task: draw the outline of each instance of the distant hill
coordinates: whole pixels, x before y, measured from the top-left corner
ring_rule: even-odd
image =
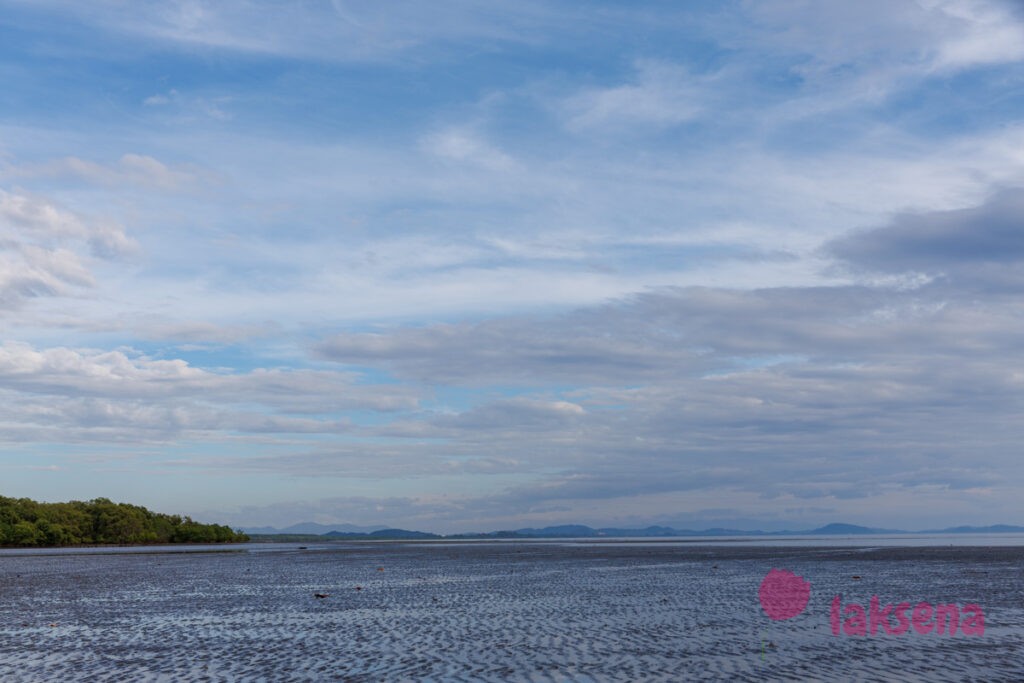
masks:
[[[434,539],[498,539],[615,538],[785,536],[896,534],[920,533],[945,534],[1024,533],[1024,527],[1000,524],[982,527],[962,526],[916,532],[893,529],[876,528],[844,523],[832,523],[810,530],[763,531],[714,528],[701,530],[679,529],[663,526],[651,526],[639,529],[611,528],[594,528],[584,525],[559,525],[537,528],[443,535],[426,532],[373,526],[361,527],[349,524],[327,525],[304,523],[279,530],[271,527],[251,527],[242,529],[252,535],[269,537],[273,535],[314,536],[333,540]]]
[[[590,537],[600,535],[598,531],[587,526],[581,525],[560,525],[558,526],[552,526],[539,529],[529,528],[516,530],[514,533],[519,536],[528,537]]]
[[[388,528],[384,526],[361,526],[350,524],[322,524],[311,522],[305,522],[292,525],[284,528],[267,527],[243,527],[242,529],[245,533],[266,535],[273,534],[312,535],[321,535],[335,531],[345,533],[369,533]]]
[[[680,535],[681,531],[669,527],[659,526],[651,526],[641,529],[603,528],[597,530],[598,535],[610,537],[667,537]]]
[[[998,524],[984,527],[964,526],[953,527],[937,531],[927,531],[921,533],[947,533],[951,534],[964,533],[1024,533],[1024,527],[1011,525]]]
[[[819,535],[848,535],[871,534],[894,533],[908,533],[899,530],[872,528],[856,525],[841,523],[832,523],[805,533]]]
[[[919,531],[911,531],[877,528],[871,528],[848,524],[832,523],[807,533],[814,534],[832,534],[845,535],[868,534],[907,534],[911,533],[932,534],[970,534],[975,533],[979,534],[1002,533],[1024,533],[1024,527],[1000,524],[981,527],[969,526],[961,526]]]
[[[388,528],[383,528],[367,533],[346,533],[338,531],[333,531],[322,535],[329,538],[340,539],[351,539],[355,540],[362,539],[366,540],[381,539],[393,540],[412,539],[441,539],[443,536],[436,534],[425,532]]]
[[[766,533],[761,531],[746,531],[718,528],[699,531],[675,529],[663,526],[652,526],[640,529],[606,528],[595,529],[584,525],[562,525],[540,528],[526,528],[515,530],[505,530],[481,533],[456,534],[448,537],[453,538],[517,538],[521,539],[536,538],[628,538],[738,536],[762,535]]]

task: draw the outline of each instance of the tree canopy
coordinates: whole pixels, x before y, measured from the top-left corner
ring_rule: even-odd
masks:
[[[153,512],[143,507],[99,498],[85,502],[77,501],[54,503],[42,503],[26,498],[15,499],[0,496],[0,546],[33,547],[91,545],[109,545],[184,543],[223,543],[248,541],[248,536],[223,525],[198,523],[188,517]]]

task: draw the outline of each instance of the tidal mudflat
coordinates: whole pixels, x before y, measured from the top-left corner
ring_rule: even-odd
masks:
[[[239,546],[227,552],[0,554],[0,681],[314,681],[491,680],[498,681],[781,680],[1024,681],[1024,548],[844,548],[716,547],[676,544],[486,543],[377,543],[312,546]],[[873,596],[885,603],[975,604],[985,611],[983,635],[920,633],[852,635],[834,632],[829,613],[835,597],[868,607]],[[759,601],[759,585],[771,569],[786,569],[811,582],[810,600],[803,612],[785,621],[768,619]]]

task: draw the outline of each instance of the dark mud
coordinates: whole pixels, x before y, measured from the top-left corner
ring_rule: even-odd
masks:
[[[463,544],[358,544],[222,553],[0,555],[0,681],[318,681],[487,680],[502,681],[779,680],[1024,681],[1024,548],[882,548],[878,549],[711,547],[684,545],[576,545],[565,543],[467,543]],[[985,609],[985,635],[833,636],[828,608],[835,594],[866,606],[874,594],[883,602],[975,603]],[[757,587],[770,568],[788,569],[812,582],[811,600],[805,612],[787,621],[771,621],[760,608]]]

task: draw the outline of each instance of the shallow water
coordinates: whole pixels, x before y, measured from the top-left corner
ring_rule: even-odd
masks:
[[[542,681],[617,680],[821,680],[1024,681],[1024,548],[794,548],[637,544],[517,543],[455,544],[331,544],[299,550],[297,546],[247,546],[236,552],[0,554],[0,681],[316,681],[485,680]],[[828,607],[836,595],[866,606],[873,594],[883,602],[976,603],[985,611],[985,635],[833,636]],[[757,601],[760,582],[771,568],[789,569],[812,583],[810,604],[802,614],[784,621],[769,620]]]

